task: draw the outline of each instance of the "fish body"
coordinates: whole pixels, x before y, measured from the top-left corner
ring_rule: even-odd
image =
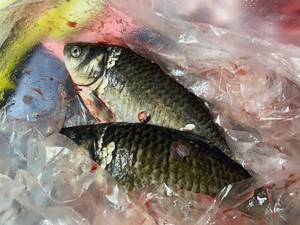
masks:
[[[99,121],[106,122],[142,122],[146,121],[151,124],[177,129],[185,128],[188,125],[195,128],[192,131],[215,145],[227,154],[232,155],[221,132],[217,124],[215,124],[204,102],[179,83],[173,78],[164,73],[158,65],[128,49],[115,46],[86,43],[71,43],[66,45],[64,49],[65,61],[66,66],[74,83],[77,84],[78,92],[86,106]],[[141,115],[148,115],[142,118]]]
[[[142,188],[164,183],[175,190],[187,190],[196,193],[201,193],[213,196],[217,194],[226,186],[230,184],[250,177],[250,174],[240,165],[228,157],[220,150],[195,134],[191,133],[154,125],[139,123],[102,123],[102,124],[65,128],[60,132],[88,151],[92,159],[109,172],[122,185],[129,191],[135,188]]]

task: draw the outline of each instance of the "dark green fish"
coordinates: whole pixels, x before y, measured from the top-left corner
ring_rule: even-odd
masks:
[[[192,133],[180,131],[173,129],[147,124],[137,123],[104,123],[95,125],[65,128],[60,132],[75,142],[84,149],[88,150],[91,157],[96,162],[103,168],[110,172],[115,179],[128,190],[135,188],[142,188],[152,185],[165,183],[175,190],[187,190],[214,196],[220,192],[222,188],[230,184],[250,177],[249,173],[240,165],[228,157],[221,151],[198,136]]]
[[[85,104],[94,117],[103,122],[142,122],[177,129],[185,128],[192,131],[217,146],[228,155],[231,156],[231,153],[222,134],[217,124],[215,124],[205,104],[196,96],[170,76],[164,73],[158,65],[128,49],[115,46],[104,45],[85,43],[71,43],[66,45],[64,49],[65,63],[68,70],[73,81],[77,86],[78,93]]]

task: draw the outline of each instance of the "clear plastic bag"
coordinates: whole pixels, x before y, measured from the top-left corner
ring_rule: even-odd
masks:
[[[203,98],[218,109],[218,120],[225,129],[230,129],[239,125],[258,134],[263,142],[276,146],[285,147],[287,140],[291,143],[298,140],[299,130],[297,123],[299,111],[298,95],[299,91],[299,50],[296,46],[280,44],[245,34],[239,34],[234,31],[202,23],[192,23],[175,15],[159,14],[167,10],[163,5],[159,9],[160,3],[150,7],[146,2],[127,1],[122,3],[116,0],[111,0],[113,6],[122,10],[135,19],[135,27],[126,21],[123,24],[125,31],[125,43],[134,50],[153,59],[161,65],[163,69],[191,90],[198,96]],[[296,154],[298,150],[289,146],[288,150]],[[148,41],[143,41],[142,37]]]
[[[5,205],[1,210],[4,214],[2,221],[19,223],[82,224],[191,224],[299,224],[300,218],[299,179],[299,110],[300,54],[299,48],[291,44],[298,44],[296,25],[299,19],[297,12],[297,1],[277,1],[273,2],[260,0],[252,1],[219,1],[193,0],[188,2],[156,0],[151,1],[109,0],[110,6],[93,18],[87,26],[81,26],[77,34],[53,33],[44,45],[62,59],[62,48],[64,43],[57,43],[57,37],[64,36],[64,42],[73,41],[81,41],[106,42],[114,44],[125,44],[137,52],[155,61],[168,73],[197,95],[208,102],[217,122],[224,128],[228,142],[237,160],[250,170],[258,174],[251,179],[228,186],[214,199],[207,196],[196,196],[191,193],[176,193],[165,186],[155,187],[126,194],[105,171],[100,169],[72,143],[58,134],[45,138],[43,132],[34,130],[11,137],[8,144],[2,136],[0,144],[2,148],[8,150],[1,152],[1,186],[9,191],[7,196],[1,196]],[[64,112],[68,114],[64,126],[72,126],[95,122],[81,106],[74,92],[70,91],[69,105]],[[68,24],[76,27],[79,19]],[[262,193],[254,194],[259,188],[263,188]],[[103,3],[93,0],[91,5]],[[20,17],[13,17],[12,24]],[[5,28],[8,33],[12,26]],[[78,116],[78,110],[84,110]],[[259,216],[251,216],[251,212]]]

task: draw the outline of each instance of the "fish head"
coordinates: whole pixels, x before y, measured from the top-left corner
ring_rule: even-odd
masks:
[[[94,44],[88,43],[70,43],[65,45],[64,50],[65,64],[68,71],[74,83],[78,85],[90,85],[96,82],[100,78],[104,76],[107,69],[109,52],[107,46],[103,45]]]

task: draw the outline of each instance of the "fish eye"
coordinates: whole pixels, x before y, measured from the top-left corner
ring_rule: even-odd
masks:
[[[80,56],[81,54],[81,48],[79,46],[75,46],[71,48],[71,53],[72,57],[76,58]]]

